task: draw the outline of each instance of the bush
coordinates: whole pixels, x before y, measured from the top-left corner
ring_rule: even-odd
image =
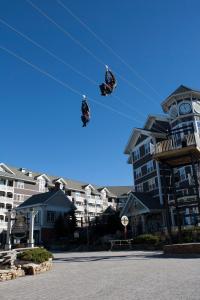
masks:
[[[32,249],[26,250],[18,254],[17,257],[18,259],[26,261],[30,261],[36,263],[41,263],[49,260],[49,258],[53,258],[53,256],[50,252],[43,248],[35,248],[37,249]]]
[[[154,235],[148,234],[145,234],[137,236],[134,240],[134,244],[141,244],[156,245],[159,243],[159,237]]]

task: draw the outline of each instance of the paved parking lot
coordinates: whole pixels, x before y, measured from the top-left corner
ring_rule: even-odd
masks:
[[[199,284],[200,280],[200,258],[165,258],[158,252],[145,252],[139,251],[135,252],[129,251],[117,251],[119,252],[55,253],[54,267],[52,271],[36,276],[28,276],[11,281],[0,283],[0,300],[24,300],[29,299],[38,300],[47,299],[58,300],[62,299],[77,300],[88,300],[93,299],[108,300],[112,299],[137,300],[152,300],[166,299],[175,300],[195,300],[200,300]]]

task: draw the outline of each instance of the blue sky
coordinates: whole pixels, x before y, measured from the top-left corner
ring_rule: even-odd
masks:
[[[200,85],[199,33],[200,23],[199,13],[200,2],[196,0],[188,1],[184,0],[166,1],[154,0],[120,1],[122,0],[101,1],[61,0],[70,10],[86,24],[107,44],[141,75],[140,79],[110,51],[69,14],[56,0],[32,0],[33,3],[43,11],[82,45],[81,47],[39,13],[26,0],[0,0],[0,19],[50,51],[55,55],[95,82],[100,83],[104,80],[104,63],[119,74],[117,77],[118,85],[112,97],[100,97],[98,86],[92,83],[23,38],[0,22],[0,46],[8,49],[77,91],[77,94],[1,49],[0,53],[1,65],[0,69],[1,129],[1,142],[0,153],[1,161],[14,166],[25,167],[38,171],[102,185],[132,185],[132,171],[123,152],[133,127],[142,127],[148,115],[162,113],[160,103],[175,89],[181,84],[199,89]],[[81,96],[78,94],[87,94],[91,109],[91,122],[87,128],[81,128],[80,113]],[[89,49],[91,54],[83,50],[83,46]],[[149,87],[155,88],[156,92]]]

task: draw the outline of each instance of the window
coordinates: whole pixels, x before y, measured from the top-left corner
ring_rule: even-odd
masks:
[[[88,187],[86,187],[85,190],[85,192],[87,196],[91,195],[91,189]]]
[[[101,192],[101,198],[104,199],[106,198],[106,192],[107,191],[103,190]]]
[[[146,143],[145,145],[144,143],[144,149],[145,155],[149,153],[150,153],[150,143]]]
[[[53,211],[47,211],[47,222],[50,223],[54,223],[55,221],[56,213]]]
[[[46,182],[43,178],[39,178],[41,179],[38,179],[39,185],[39,191],[41,192],[45,192],[45,188]]]
[[[156,189],[156,183],[155,178],[153,178],[148,181],[149,191],[151,191],[155,189]]]
[[[180,178],[180,182],[181,181],[187,180],[186,179],[185,167],[183,167],[179,169]]]
[[[138,184],[137,186],[136,184],[136,192],[143,192],[143,185],[142,184]]]
[[[137,168],[136,170],[135,168],[135,179],[136,179],[142,176],[141,168]]]
[[[40,210],[35,216],[34,222],[37,224],[40,224]]]
[[[149,191],[149,186],[148,181],[147,181],[143,183],[143,191],[145,192]]]
[[[0,191],[0,197],[5,197],[5,192],[4,191]]]
[[[9,198],[13,198],[13,194],[11,192],[7,192],[7,197]]]
[[[138,160],[140,157],[140,149],[139,148],[135,150],[134,153],[134,160]]]
[[[20,181],[17,181],[17,188],[24,189],[24,182]]]
[[[2,179],[0,179],[0,185],[6,185],[6,180]]]
[[[6,209],[12,209],[12,205],[10,204],[6,204]]]
[[[8,180],[8,186],[13,187],[13,181],[12,180]]]
[[[14,194],[14,199],[18,201],[22,200],[21,199],[21,195],[19,194]]]
[[[153,171],[154,169],[154,165],[152,160],[148,162],[147,165],[147,173],[149,173]]]
[[[0,208],[4,208],[5,206],[5,204],[4,203],[0,203]]]

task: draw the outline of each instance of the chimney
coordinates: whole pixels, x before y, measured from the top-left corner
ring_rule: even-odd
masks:
[[[28,176],[31,177],[32,177],[32,172],[28,172]]]
[[[60,183],[59,182],[55,182],[55,186],[54,190],[58,191],[59,189],[60,191]]]
[[[27,169],[23,168],[18,169],[23,173],[27,172],[26,171],[26,170]]]

